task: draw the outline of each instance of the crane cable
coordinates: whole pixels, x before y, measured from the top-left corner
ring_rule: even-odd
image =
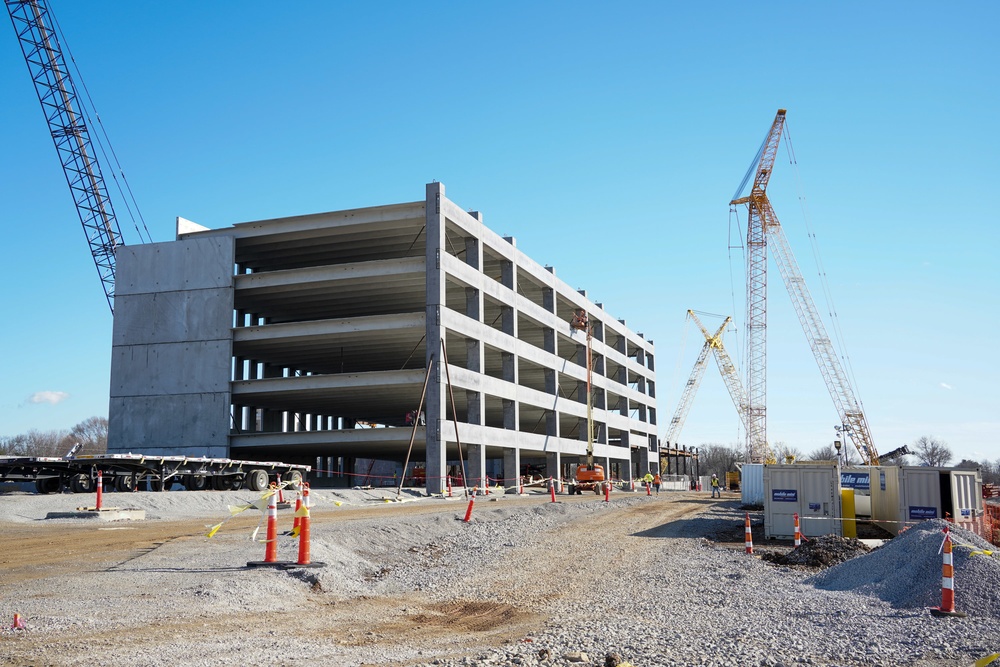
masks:
[[[110,173],[127,211],[141,243],[152,242],[152,238],[124,172],[115,152],[83,78],[82,74],[54,12],[49,11],[49,15],[55,29],[60,45],[68,57],[69,65],[74,71],[73,80],[79,83],[84,95],[76,97],[83,117],[96,119],[99,131],[91,134],[105,163],[111,165]],[[117,174],[121,175],[121,184]],[[105,142],[109,148],[105,150]],[[125,190],[121,189],[124,182]]]
[[[791,137],[787,120],[784,126],[786,152],[795,175],[795,181],[796,191],[803,217],[813,256],[817,269],[823,295],[826,302],[831,323],[834,337],[839,354],[845,365],[849,381],[859,404],[859,408],[863,409],[862,401],[858,393],[856,379],[846,345],[845,338],[841,329],[839,319],[825,268],[823,264],[817,237],[812,225],[800,172]]]

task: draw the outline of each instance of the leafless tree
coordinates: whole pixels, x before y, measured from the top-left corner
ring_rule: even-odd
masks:
[[[723,480],[725,472],[736,470],[735,463],[744,459],[742,448],[735,446],[727,446],[719,444],[704,444],[699,446],[699,468],[702,475],[718,474]]]
[[[70,432],[70,436],[74,441],[83,444],[77,454],[85,454],[92,455],[103,454],[107,452],[108,419],[95,415],[75,425]]]
[[[783,463],[788,462],[788,457],[790,457],[794,460],[803,460],[803,452],[799,448],[780,441],[774,443],[772,446],[776,458],[779,463]]]
[[[933,437],[923,436],[915,441],[911,448],[912,453],[916,456],[921,465],[936,467],[946,466],[952,459],[953,455],[946,443]]]
[[[68,443],[69,432],[65,430],[40,431],[35,428],[22,435],[26,440],[26,451],[24,455],[38,457],[59,457],[64,456],[72,445]]]

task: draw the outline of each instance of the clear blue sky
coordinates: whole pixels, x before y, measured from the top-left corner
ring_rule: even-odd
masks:
[[[799,174],[781,150],[769,194],[821,313],[826,307],[806,229],[814,230],[862,401],[880,452],[928,435],[946,441],[959,458],[1000,458],[1000,390],[996,378],[1000,230],[995,201],[1000,175],[997,111],[1000,107],[1000,5],[994,2],[777,3],[583,2],[305,2],[279,7],[272,2],[80,3],[56,0],[53,7],[156,241],[172,240],[176,215],[216,228],[247,220],[423,199],[424,183],[438,179],[460,206],[484,212],[486,223],[594,299],[656,343],[660,429],[664,433],[699,347],[699,333],[684,322],[687,308],[734,316],[742,329],[744,268],[727,205],[780,106],[786,108]],[[0,139],[4,147],[0,184],[4,239],[0,404],[0,434],[68,427],[89,416],[107,413],[112,320],[12,28],[0,29]],[[836,413],[773,264],[769,293],[768,436],[808,451],[832,441]],[[716,369],[710,365],[680,439],[689,444],[742,442],[738,419]],[[742,359],[742,333],[726,334],[733,358]]]

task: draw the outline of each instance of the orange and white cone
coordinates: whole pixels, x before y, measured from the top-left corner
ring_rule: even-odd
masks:
[[[19,613],[15,613],[11,627],[12,630],[27,630],[26,625],[23,619]]]
[[[451,475],[447,475],[446,480],[447,478],[447,493],[448,497],[453,497],[453,491],[452,486]]]
[[[747,554],[753,554],[753,547],[752,538],[751,523],[749,513],[746,513],[745,526],[745,549]]]
[[[554,478],[550,478],[550,484],[551,502],[556,502],[556,498],[555,483]]]
[[[647,496],[651,496],[651,487],[652,485],[648,482],[646,482],[646,484]]]
[[[283,494],[283,487],[280,474],[276,475],[277,499],[277,503],[284,503],[285,501]]]
[[[945,536],[941,549],[943,557],[942,576],[942,602],[940,607],[930,609],[933,616],[947,616],[964,617],[968,615],[963,612],[959,612],[955,609],[954,586],[954,575],[952,545],[949,529],[944,528]]]
[[[796,513],[794,513],[794,543],[795,547],[799,547],[801,544],[801,537],[799,519],[799,515]]]

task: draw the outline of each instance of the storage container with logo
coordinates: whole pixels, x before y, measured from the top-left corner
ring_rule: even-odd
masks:
[[[841,513],[840,470],[835,462],[809,462],[787,465],[763,465],[765,528],[765,538],[790,539],[794,538],[794,513],[800,516],[800,534],[810,537],[832,534],[842,535]]]

